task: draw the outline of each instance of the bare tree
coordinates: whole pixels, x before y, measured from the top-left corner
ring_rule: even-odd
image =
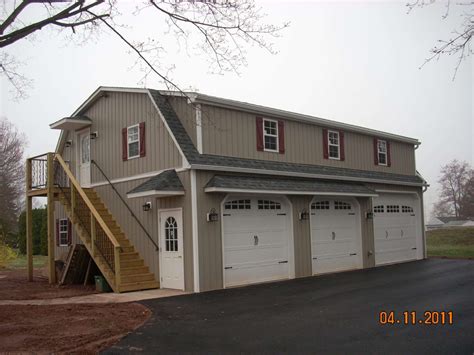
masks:
[[[15,229],[24,191],[24,170],[23,157],[26,140],[25,136],[19,132],[15,126],[5,118],[0,118],[0,200],[2,204],[0,211],[0,235],[6,235]]]
[[[439,213],[438,215],[453,215],[456,217],[466,217],[467,210],[469,203],[469,194],[472,193],[472,189],[473,171],[467,162],[461,162],[454,160],[441,168],[441,176],[438,181],[441,186],[440,196],[439,200],[435,205],[435,211]]]
[[[458,70],[463,61],[473,53],[473,50],[471,46],[471,41],[474,34],[474,1],[470,0],[458,1],[452,4],[451,0],[447,0],[445,3],[445,11],[441,19],[446,19],[449,15],[452,5],[462,9],[462,19],[460,27],[453,29],[450,36],[444,39],[438,40],[438,44],[432,47],[430,51],[430,55],[421,66],[421,67],[435,59],[439,59],[443,55],[454,56],[458,57],[453,76],[453,81],[455,78]],[[407,3],[408,11],[409,12],[416,8],[422,8],[436,3],[436,0],[416,0]]]
[[[25,97],[30,83],[18,70],[18,61],[4,50],[10,46],[41,31],[54,28],[69,31],[78,38],[87,38],[92,35],[100,35],[102,30],[112,33],[132,52],[136,55],[138,60],[146,68],[145,77],[151,73],[155,73],[168,88],[181,91],[168,75],[168,68],[164,68],[160,63],[160,55],[165,52],[159,37],[134,41],[125,34],[120,7],[117,0],[45,0],[4,1],[1,6],[2,20],[0,27],[0,71],[12,85],[17,97]],[[191,38],[196,44],[197,54],[204,54],[209,59],[211,71],[220,73],[230,71],[238,73],[241,66],[246,64],[246,46],[255,45],[264,49],[271,53],[275,53],[270,39],[277,37],[288,24],[275,25],[263,23],[265,16],[260,8],[251,0],[136,0],[137,5],[133,15],[138,16],[152,12],[156,20],[167,24],[167,30],[164,35],[170,35],[187,45]],[[41,17],[27,23],[24,15],[27,9],[40,6],[43,11]]]

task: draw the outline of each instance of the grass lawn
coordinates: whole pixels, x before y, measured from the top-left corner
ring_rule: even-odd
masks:
[[[447,229],[439,229],[426,232],[427,242],[427,248],[428,256],[443,256],[447,257],[474,258],[474,228],[451,228]]]
[[[9,261],[5,268],[14,269],[26,269],[27,267],[27,260],[26,255],[20,255],[20,254],[14,259]],[[47,256],[38,255],[34,255],[33,258],[33,266],[35,269],[45,267],[47,262]]]

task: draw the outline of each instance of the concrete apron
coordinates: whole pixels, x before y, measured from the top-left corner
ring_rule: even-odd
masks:
[[[176,296],[188,294],[188,292],[178,290],[164,289],[153,289],[155,290],[150,290],[122,293],[105,293],[95,294],[65,298],[44,299],[34,300],[0,300],[0,305],[50,305],[73,304],[94,304],[117,303],[122,303],[153,299]]]

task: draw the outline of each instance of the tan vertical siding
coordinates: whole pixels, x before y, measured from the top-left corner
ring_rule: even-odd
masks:
[[[313,196],[288,196],[293,208],[293,223],[295,262],[295,276],[298,277],[312,276],[312,257],[311,253],[310,220],[299,220],[299,213],[304,209],[310,211],[309,207]]]
[[[345,132],[345,161],[323,159],[323,148],[322,127],[307,123],[285,120],[285,154],[256,151],[256,134],[255,119],[256,115],[244,112],[211,106],[203,105],[203,153],[240,157],[245,158],[330,166],[372,171],[377,171],[411,175],[415,175],[415,157],[413,145],[399,142],[391,141],[392,167],[374,165],[373,136],[350,132]]]
[[[211,208],[215,209],[217,213],[221,216],[221,203],[225,195],[220,193],[210,194],[204,192],[204,187],[214,174],[212,172],[196,171],[197,200],[198,209],[197,218],[198,221],[199,251],[200,285],[201,291],[205,291],[223,288],[222,240],[221,231],[221,217],[218,222],[206,222],[206,215]]]
[[[373,219],[366,219],[366,212],[372,212],[372,199],[367,197],[363,198],[357,198],[360,205],[360,218],[361,224],[362,246],[362,255],[363,267],[366,268],[375,267],[375,257],[374,253],[375,249],[374,244],[374,238]]]
[[[172,138],[148,96],[140,93],[118,93],[109,92],[94,103],[84,114],[92,120],[91,132],[98,131],[98,138],[91,141],[91,158],[98,163],[110,179],[121,178],[130,176],[173,167],[178,167],[182,165],[181,155]],[[146,157],[131,159],[127,161],[122,161],[122,129],[145,121],[146,139]],[[105,181],[97,169],[92,164],[91,169],[91,179],[92,183]],[[65,151],[69,149],[75,155],[79,145],[75,141],[70,149],[65,147]],[[73,141],[77,140],[74,136]]]

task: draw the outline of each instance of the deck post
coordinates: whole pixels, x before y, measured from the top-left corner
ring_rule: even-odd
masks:
[[[117,291],[118,292],[120,292],[121,275],[120,256],[121,247],[119,246],[115,246],[114,249],[114,256],[115,276],[115,283]]]
[[[70,186],[70,190],[71,196],[70,195],[71,201],[71,220],[74,224],[75,222],[75,209],[76,203],[74,186],[71,182]]]
[[[55,258],[55,234],[54,211],[54,167],[54,153],[48,153],[47,156],[47,221],[48,243],[48,269],[49,283],[51,284],[56,283]]]
[[[32,163],[30,159],[27,159],[26,164],[26,226],[26,240],[27,262],[27,273],[28,281],[33,281],[33,253],[32,230],[32,197],[27,194],[31,190],[32,180]]]
[[[90,214],[91,218],[90,217],[91,225],[91,243],[92,257],[95,257],[95,249],[96,231],[96,220],[93,214],[92,213]]]

